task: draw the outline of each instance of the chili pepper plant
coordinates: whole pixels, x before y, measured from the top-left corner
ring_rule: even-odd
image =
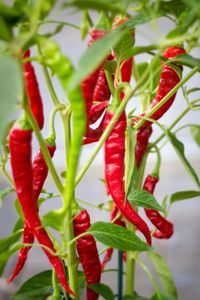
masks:
[[[17,198],[12,204],[18,215],[11,233],[0,240],[0,275],[6,279],[6,286],[18,279],[27,262],[31,260],[30,248],[39,247],[48,260],[48,269],[27,279],[12,296],[15,300],[48,299],[102,299],[147,300],[170,300],[179,299],[172,273],[162,253],[158,253],[156,239],[161,244],[176,236],[176,229],[169,215],[177,201],[200,196],[200,184],[198,173],[190,162],[190,153],[185,154],[184,143],[178,136],[179,131],[189,128],[195,144],[200,145],[200,124],[187,124],[183,118],[191,113],[198,114],[200,109],[199,86],[192,85],[194,75],[199,81],[200,58],[194,56],[194,50],[199,50],[199,24],[200,4],[199,0],[141,1],[82,0],[59,1],[51,0],[15,1],[0,1],[0,102],[1,174],[7,182],[1,191],[1,204],[3,208],[11,193]],[[171,144],[188,174],[188,185],[181,191],[171,192],[169,183],[165,182],[169,192],[162,202],[155,198],[154,191],[162,180],[160,173],[162,158],[166,144]],[[101,149],[104,157],[102,168],[105,177],[101,179],[101,188],[107,195],[107,200],[95,205],[92,199],[77,198],[77,187],[89,169],[94,167],[94,161]],[[71,31],[79,31],[79,43],[84,49],[78,62],[73,63],[69,53],[75,50],[66,33],[62,46],[57,41],[57,37],[66,27]],[[135,281],[137,276],[136,265],[142,268],[152,285],[152,294],[139,295]],[[154,44],[148,38],[143,46],[138,43],[137,38],[146,22],[156,38]],[[117,288],[113,291],[102,275],[106,272],[116,275]],[[58,209],[42,213],[41,206],[47,206],[50,198],[61,204]],[[89,213],[89,206],[104,212],[105,217],[95,220]],[[62,174],[53,156],[61,149],[64,169]],[[170,27],[164,35],[159,27],[160,19],[170,22]],[[59,118],[63,138],[59,146],[56,139]],[[55,192],[47,190],[45,183],[49,173]],[[119,256],[114,270],[109,267],[114,252]],[[15,265],[8,276],[7,264],[14,255]],[[90,157],[83,156],[84,165],[80,165],[80,156],[89,147]],[[51,95],[51,103],[44,99],[44,89]],[[146,261],[153,265],[157,273],[151,273]],[[171,110],[177,100],[183,108]],[[39,80],[36,68],[42,73],[43,80]],[[38,153],[33,152],[33,143],[38,145]],[[62,97],[57,89],[59,85],[63,91]],[[89,181],[85,188],[93,189]],[[52,107],[51,113],[47,115],[48,107]],[[190,182],[194,184],[196,189],[191,189]],[[55,230],[60,239],[56,241]],[[60,82],[55,84],[54,77]],[[160,132],[156,137],[155,131]]]

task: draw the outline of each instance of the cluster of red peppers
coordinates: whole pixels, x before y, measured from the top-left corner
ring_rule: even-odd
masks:
[[[48,174],[48,169],[40,148],[32,164],[32,129],[24,116],[12,127],[9,137],[11,164],[16,191],[24,216],[23,243],[33,244],[35,236],[41,245],[56,273],[59,281],[65,290],[73,296],[75,294],[69,288],[62,262],[58,255],[50,238],[42,224],[39,216],[38,199],[45,181]],[[148,226],[126,198],[124,178],[125,166],[125,131],[127,126],[125,110],[123,111],[107,139],[105,143],[105,178],[108,192],[113,200],[113,208],[111,214],[111,221],[120,226],[125,226],[122,217],[135,226],[144,236],[148,244],[152,243],[151,239],[152,235]],[[95,71],[82,82],[81,87],[84,98],[87,118],[87,124],[83,144],[92,143],[98,141],[103,132],[111,121],[115,113],[116,105],[108,106],[111,94],[104,67],[103,62]],[[77,240],[77,250],[86,278],[87,285],[100,283],[101,271],[112,256],[113,248],[108,249],[102,263],[100,262],[94,237],[90,233]],[[25,62],[24,67],[24,75],[30,108],[41,130],[44,124],[43,106],[35,73],[31,62]],[[133,126],[151,110],[157,103],[161,101],[180,80],[179,76],[173,67],[165,64],[162,68],[157,95],[143,114],[133,120]],[[173,233],[173,224],[163,217],[158,211],[146,208],[145,213],[156,229],[152,236],[161,239],[169,239]],[[148,146],[149,139],[152,133],[152,122],[146,120],[137,132],[135,155],[136,166],[139,170],[143,158]],[[88,230],[90,226],[90,218],[87,210],[83,210],[75,215],[73,220],[74,232],[76,237]],[[120,82],[113,75],[114,84],[115,88],[122,82],[130,82],[132,72],[133,58],[119,62],[120,74]],[[7,281],[11,282],[19,273],[24,265],[31,246],[20,249],[15,269]],[[142,188],[152,194],[158,181],[158,175],[152,174],[147,176]],[[175,93],[166,103],[150,117],[154,120],[158,120],[171,106],[175,98]],[[164,52],[163,57],[169,59],[185,53],[185,50],[179,47],[170,47]],[[104,37],[107,32],[100,30],[93,30],[90,34],[89,46],[98,39]],[[52,158],[56,149],[55,140],[49,138],[45,142],[50,155]],[[94,300],[98,298],[97,294],[88,287],[87,292],[87,300]],[[127,18],[114,20],[113,30],[128,19]],[[117,59],[115,52],[108,56],[107,60]],[[120,91],[120,97],[119,101],[123,101],[124,92]],[[91,127],[96,121],[100,122],[95,129]],[[26,51],[24,58],[30,57],[30,51]],[[183,66],[176,66],[181,70]]]
[[[125,141],[126,119],[125,111],[123,112],[106,141],[104,154],[105,160],[105,176],[108,193],[111,195],[114,202],[114,207],[111,213],[111,221],[115,218],[118,212],[144,234],[148,244],[151,245],[151,233],[145,221],[137,213],[125,197],[124,175]],[[162,67],[157,94],[151,103],[147,108],[145,112],[133,120],[133,125],[140,121],[141,117],[145,117],[153,108],[158,103],[173,89],[180,80],[179,73],[171,66],[166,64]],[[95,89],[101,89],[99,101],[108,102],[110,95],[108,91],[108,84],[106,80],[105,73],[103,73],[103,66],[100,66],[95,72],[84,81],[82,86],[83,94],[90,95],[90,105],[87,101],[89,98],[85,97],[86,103],[86,107],[92,107],[93,102],[99,100],[94,97],[94,93]],[[157,230],[152,233],[154,237],[160,239],[167,239],[171,237],[173,233],[173,224],[161,215],[158,211],[151,209],[145,209],[145,213]],[[135,159],[138,170],[148,146],[149,139],[152,133],[152,122],[146,120],[137,132],[137,139],[135,153]],[[130,58],[120,63],[121,67],[121,82],[129,82],[131,77],[133,60]],[[165,114],[172,104],[175,98],[176,94],[174,94],[150,117],[154,120],[157,120]],[[153,174],[147,176],[143,186],[143,189],[153,194],[156,185],[158,181],[158,175]],[[163,54],[163,58],[168,59],[174,58],[178,55],[185,54],[185,49],[178,47],[169,47]],[[106,128],[115,114],[115,108],[111,106],[107,108],[99,128]],[[111,257],[113,249],[109,248],[107,251],[102,263],[102,270]],[[93,40],[97,33],[98,38],[105,36],[105,32],[94,31],[91,35]],[[96,133],[95,138],[88,142],[95,142],[100,138],[101,134],[98,126]],[[128,18],[116,20],[112,29],[114,29]],[[115,222],[117,225],[125,226],[120,216]],[[93,109],[87,110],[88,122],[88,129],[90,125],[90,113]],[[106,104],[99,112],[98,117],[105,111]],[[123,101],[124,94],[121,90],[120,95],[120,100]],[[91,79],[92,85],[88,84],[86,89],[85,82],[89,83]],[[114,86],[117,88],[118,82],[114,80]],[[182,66],[178,65],[179,70],[182,71]],[[117,58],[112,53],[112,59]],[[99,82],[103,82],[104,85],[98,85]],[[102,74],[104,78],[99,80]],[[96,87],[93,86],[96,81]],[[87,136],[85,141],[88,141]]]

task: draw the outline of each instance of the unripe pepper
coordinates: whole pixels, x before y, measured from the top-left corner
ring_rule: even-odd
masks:
[[[89,234],[84,236],[77,240],[76,244],[77,246],[77,250],[83,270],[85,274],[87,284],[96,284],[100,283],[101,275],[101,264],[99,259],[98,252],[96,245],[96,242],[93,236],[94,235]],[[91,225],[90,222],[90,218],[88,212],[84,209],[74,218],[73,223],[74,229],[74,233],[76,237],[85,232],[89,229]],[[87,288],[87,300],[97,300],[98,298],[98,294],[89,288]]]

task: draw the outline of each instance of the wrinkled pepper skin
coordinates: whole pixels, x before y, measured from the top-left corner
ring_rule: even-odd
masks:
[[[99,259],[98,252],[96,245],[96,242],[93,236],[94,235],[89,234],[77,240],[77,250],[83,270],[85,274],[87,284],[96,284],[100,283],[101,275],[101,264]],[[91,225],[90,222],[90,218],[88,212],[84,209],[74,218],[73,223],[74,229],[74,233],[76,237],[85,232],[89,229]],[[87,300],[97,300],[98,298],[98,294],[97,294],[92,290],[88,288],[87,289]]]
[[[9,137],[9,144],[11,161],[11,165],[16,191],[18,198],[20,204],[25,218],[25,221],[29,226],[32,232],[37,239],[40,244],[45,246],[50,249],[51,253],[45,248],[42,247],[48,258],[55,270],[57,275],[58,279],[65,290],[72,295],[75,294],[70,290],[60,258],[56,255],[52,255],[51,252],[56,253],[56,251],[52,242],[46,231],[42,226],[38,213],[38,207],[36,201],[34,201],[33,192],[33,181],[32,158],[32,148],[31,144],[32,136],[32,130],[25,130],[19,127],[14,126],[11,130]]]
[[[157,229],[153,235],[155,237],[159,239],[169,239],[173,234],[173,224],[165,218],[156,210],[151,209],[149,208],[145,208],[145,212],[147,216],[152,223]],[[145,190],[152,194],[154,193],[155,187],[159,179],[157,177],[150,175],[148,175],[144,183],[143,188]]]
[[[141,114],[141,116],[146,116],[146,114],[150,112],[155,106],[158,103],[179,83],[180,79],[180,78],[176,71],[172,67],[168,65],[164,65],[161,72],[160,77],[159,85],[157,94],[147,109],[145,113]],[[176,96],[176,93],[172,96],[153,114],[151,116],[152,119],[157,120],[159,119],[166,113],[173,103]],[[163,53],[163,57],[167,59],[171,59],[177,57],[175,56],[181,55],[186,53],[184,49],[183,48],[175,47],[170,47],[166,49],[167,50]],[[141,126],[144,127],[149,125],[153,122],[148,121],[144,121],[146,122]],[[182,66],[181,65],[177,65],[180,69],[181,70],[182,70]],[[138,117],[137,121],[141,120]]]
[[[144,221],[133,208],[129,202],[129,201],[125,199],[124,174],[125,164],[124,166],[125,150],[125,141],[126,119],[125,112],[123,112],[114,127],[112,131],[108,137],[105,143],[104,151],[105,165],[105,177],[108,189],[113,200],[117,207],[125,218],[139,229],[144,235],[148,244],[151,245],[151,238],[150,231],[147,225]],[[111,121],[113,117],[114,113],[108,110],[106,113],[104,123],[104,130]]]
[[[35,118],[40,129],[42,129],[44,125],[44,121],[43,106],[42,99],[40,93],[39,87],[34,68],[30,61],[23,64],[24,70],[24,75],[26,88],[29,99],[30,104],[30,108]],[[29,50],[24,54],[24,58],[26,58],[30,57],[30,50]]]

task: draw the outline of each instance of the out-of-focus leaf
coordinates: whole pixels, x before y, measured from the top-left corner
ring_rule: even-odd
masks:
[[[0,105],[0,141],[1,143],[4,136],[4,132],[6,128],[6,126],[13,113],[14,113],[19,96],[22,92],[22,79],[20,70],[19,66],[14,58],[0,54],[0,100],[1,98]]]
[[[200,184],[199,179],[195,171],[185,156],[184,149],[184,144],[180,142],[174,134],[170,132],[167,133],[169,134],[167,134],[171,143],[179,157],[183,164],[183,165],[190,176],[197,185],[199,188],[200,186]]]
[[[5,197],[10,193],[15,191],[14,188],[6,187],[8,188],[4,188],[4,189],[0,191],[0,209],[1,207]]]
[[[190,126],[191,133],[194,140],[197,144],[199,147],[200,145],[200,125],[192,125],[194,126]]]
[[[98,284],[89,284],[88,287],[95,291],[97,294],[101,295],[104,299],[109,300],[114,300],[114,296],[113,292],[109,286],[104,284],[100,284],[102,283]]]
[[[177,293],[174,281],[173,276],[165,260],[162,256],[157,253],[153,251],[149,251],[148,253],[149,257],[153,264],[158,274],[160,280],[164,289],[165,289],[166,293],[175,297],[176,300],[177,294]],[[165,299],[167,300],[167,298]]]
[[[71,79],[69,89],[71,89],[80,84],[80,82],[84,79],[96,69],[102,62],[110,52],[112,48],[116,46],[124,36],[124,32],[117,33],[115,32],[111,32],[104,37],[98,40],[91,45],[82,56],[80,59],[78,68],[73,75]]]
[[[183,191],[177,192],[171,195],[170,202],[171,204],[175,202],[189,199],[193,198],[198,197],[200,196],[200,191],[186,190],[188,191]]]

